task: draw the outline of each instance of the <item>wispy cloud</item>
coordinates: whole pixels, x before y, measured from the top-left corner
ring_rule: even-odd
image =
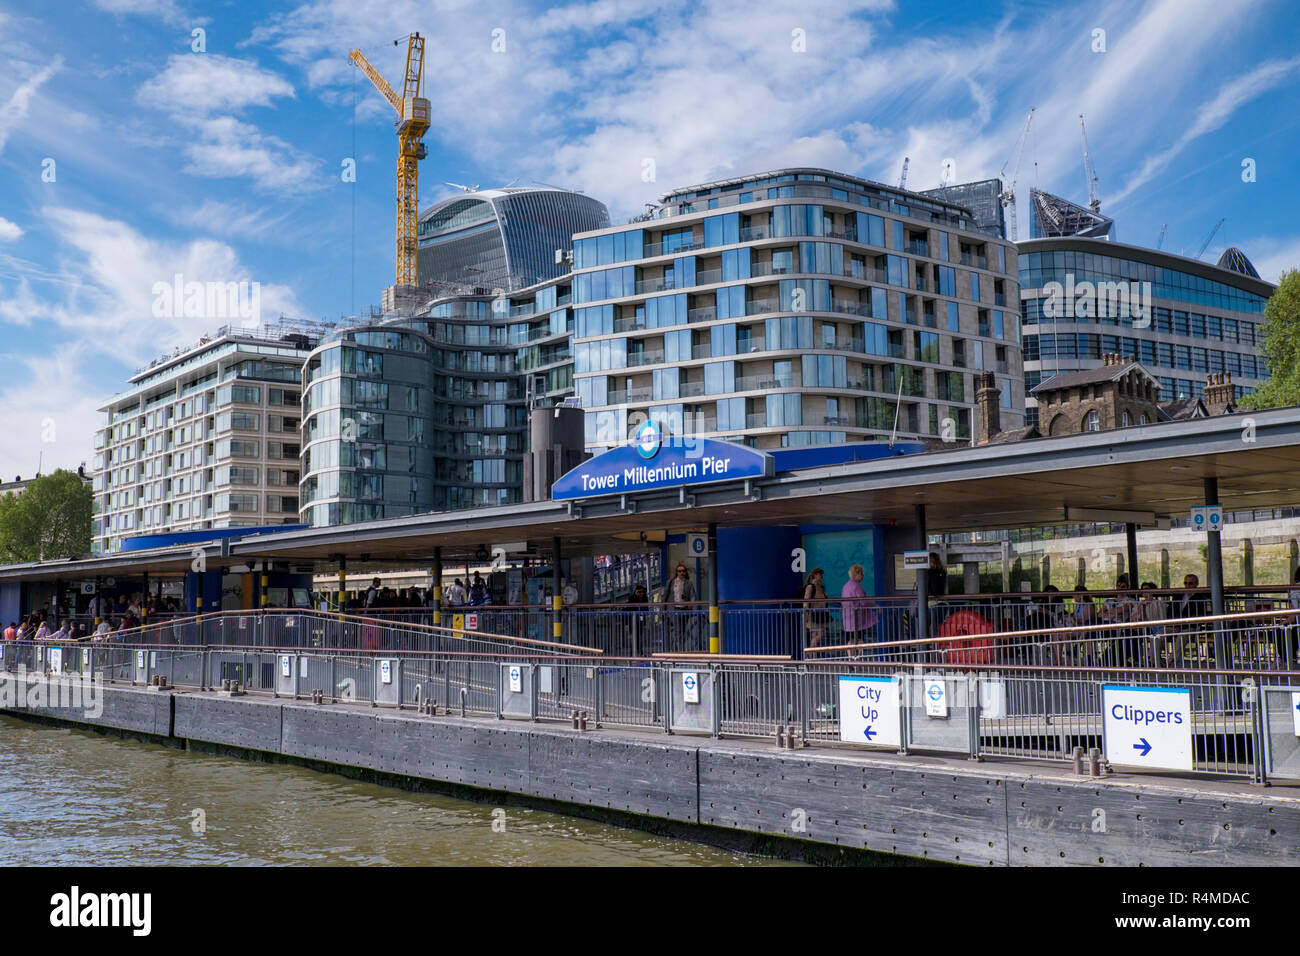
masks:
[[[0,241],[12,242],[20,238],[24,234],[24,230],[15,223],[0,216]]]
[[[1237,110],[1251,101],[1300,75],[1300,55],[1289,59],[1268,61],[1245,74],[1234,78],[1222,86],[1214,97],[1202,104],[1193,122],[1171,146],[1148,159],[1119,192],[1107,198],[1116,202],[1131,194],[1151,180],[1160,170],[1166,167],[1196,139],[1221,127],[1230,120]]]
[[[157,18],[171,25],[177,25],[190,21],[175,0],[92,0],[93,5],[106,12],[121,15],[126,14]],[[193,21],[197,23],[207,23],[206,17]]]
[[[56,57],[53,62],[30,77],[19,85],[0,109],[0,151],[3,151],[9,136],[14,129],[27,118],[33,96],[51,77],[61,69],[63,62],[62,57]]]
[[[319,185],[315,178],[321,163],[288,143],[233,115],[254,107],[273,107],[277,99],[295,97],[293,86],[281,76],[250,61],[213,54],[171,56],[163,71],[143,84],[136,95],[140,104],[163,111],[192,132],[182,149],[188,160],[186,171],[198,176],[214,178],[246,177],[264,190],[288,193],[309,191]]]

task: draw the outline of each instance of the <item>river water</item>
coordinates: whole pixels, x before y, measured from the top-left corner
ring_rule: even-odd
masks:
[[[779,865],[774,861],[543,811],[471,802],[436,794],[408,792],[287,765],[258,764],[0,717],[0,865],[339,865],[350,864],[522,866],[536,865],[695,866]]]

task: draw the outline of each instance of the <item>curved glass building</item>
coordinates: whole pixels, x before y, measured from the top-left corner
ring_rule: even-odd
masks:
[[[1234,248],[1227,251],[1217,265],[1163,252],[1085,236],[1028,239],[1019,243],[1020,292],[1024,326],[1024,374],[1028,411],[1027,424],[1037,424],[1037,404],[1031,390],[1054,375],[1098,368],[1107,354],[1131,355],[1159,380],[1161,403],[1202,396],[1209,374],[1226,373],[1237,401],[1268,375],[1260,345],[1264,307],[1275,286],[1260,279],[1246,257]]]
[[[301,521],[317,527],[431,512],[522,501],[523,455],[527,451],[528,403],[551,405],[572,391],[572,366],[569,339],[572,327],[567,281],[556,280],[516,292],[510,298],[461,294],[432,300],[409,316],[398,316],[337,332],[309,355],[304,371]]]
[[[507,187],[460,194],[437,203],[421,215],[418,227],[418,266],[421,283],[432,290],[446,284],[515,291],[560,277],[570,271],[566,256],[557,257],[556,250],[569,251],[573,234],[609,226],[607,207],[589,196],[550,187]]]

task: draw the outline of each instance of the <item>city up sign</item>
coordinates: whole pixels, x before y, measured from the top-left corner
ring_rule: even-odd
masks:
[[[587,461],[563,475],[552,487],[552,499],[569,500],[771,476],[775,468],[770,455],[740,445],[704,438],[665,438],[655,422],[646,422],[628,444],[616,447]]]

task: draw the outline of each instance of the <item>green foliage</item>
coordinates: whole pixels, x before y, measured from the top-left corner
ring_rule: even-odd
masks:
[[[1262,349],[1271,374],[1269,379],[1263,382],[1255,393],[1244,398],[1241,405],[1249,408],[1264,409],[1300,405],[1300,269],[1283,272],[1277,291],[1268,301],[1265,312]]]
[[[92,513],[92,492],[76,473],[60,470],[32,481],[20,495],[11,493],[0,499],[0,563],[14,563],[71,558],[90,552]]]

